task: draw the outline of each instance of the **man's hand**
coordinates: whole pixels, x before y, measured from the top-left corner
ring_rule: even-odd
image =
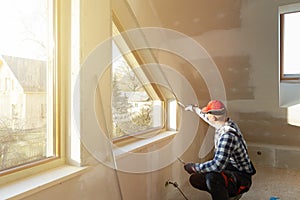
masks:
[[[196,163],[188,163],[184,165],[184,169],[190,174],[196,173],[195,164]]]
[[[185,111],[193,111],[191,112],[195,111],[193,109],[194,105],[188,105],[185,107]]]

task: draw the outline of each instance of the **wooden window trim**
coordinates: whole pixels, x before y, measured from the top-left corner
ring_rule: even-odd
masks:
[[[57,0],[53,0],[52,21],[53,19],[53,38],[56,45],[53,50],[53,64],[54,68],[52,72],[52,77],[54,82],[53,87],[53,101],[54,101],[52,110],[54,118],[53,119],[53,131],[52,133],[54,137],[53,145],[54,155],[38,160],[27,163],[0,171],[0,178],[1,176],[0,186],[13,181],[17,181],[35,174],[49,170],[57,167],[66,164],[65,153],[65,147],[63,146],[65,139],[64,131],[64,127],[61,122],[62,118],[65,114],[63,109],[65,99],[66,99],[63,85],[65,82],[65,72],[63,68],[59,68],[62,62],[62,54],[67,53],[62,50],[62,44],[60,44],[60,38],[62,34],[60,30],[60,25],[62,22],[62,13],[62,4],[69,4],[67,3],[62,3]]]
[[[280,21],[280,28],[279,26],[280,34],[280,49],[279,53],[280,61],[280,81],[293,82],[300,82],[300,74],[299,77],[295,77],[287,76],[284,75],[284,41],[284,20],[285,14],[294,13],[300,12],[300,10],[298,11],[288,12],[280,13],[279,19]]]

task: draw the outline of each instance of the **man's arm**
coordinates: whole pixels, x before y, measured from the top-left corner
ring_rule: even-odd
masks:
[[[213,160],[208,161],[203,163],[187,163],[188,167],[191,168],[197,172],[213,172],[211,171],[217,172],[221,172],[226,166],[229,160],[231,153],[233,150],[237,142],[234,136],[230,134],[223,134],[219,140],[217,148]]]
[[[194,112],[203,120],[210,125],[212,126],[214,125],[210,122],[209,121],[207,118],[206,114],[202,112],[201,108],[197,107],[199,106],[193,105],[190,105],[186,106],[185,110],[188,111]]]

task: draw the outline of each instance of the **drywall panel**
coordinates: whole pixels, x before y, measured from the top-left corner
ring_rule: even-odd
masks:
[[[104,199],[119,200],[120,198],[120,193],[116,190],[117,186],[115,181],[115,172],[112,170],[100,164],[91,167],[87,173],[83,175],[58,184],[52,187],[48,188],[30,196],[22,199],[27,200],[51,200],[55,199],[76,200]]]
[[[248,144],[248,150],[251,158],[253,162],[256,166],[267,167],[271,167],[289,169],[295,170],[293,169],[299,170],[300,168],[300,162],[297,162],[300,155],[300,148],[298,147],[294,147],[278,145],[271,145],[259,144],[252,143]]]
[[[259,146],[248,144],[248,151],[251,158],[251,159],[255,165],[256,166],[271,167],[275,167],[276,165],[276,150],[273,148],[263,146]]]

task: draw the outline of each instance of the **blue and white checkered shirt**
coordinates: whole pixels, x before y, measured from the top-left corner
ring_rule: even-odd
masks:
[[[214,157],[212,160],[202,163],[195,163],[195,168],[197,172],[220,172],[224,170],[229,162],[233,166],[239,171],[248,173],[252,173],[252,169],[249,156],[247,152],[246,142],[243,138],[242,134],[236,123],[235,123],[229,118],[222,127],[216,129],[215,134],[215,152]],[[195,111],[199,116],[207,122],[205,114],[198,111],[201,109]]]

